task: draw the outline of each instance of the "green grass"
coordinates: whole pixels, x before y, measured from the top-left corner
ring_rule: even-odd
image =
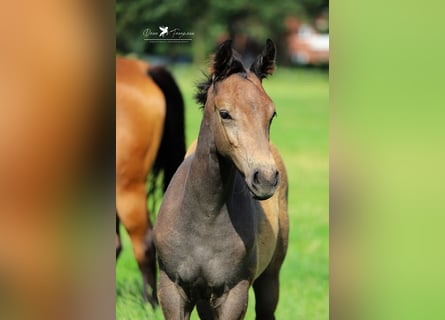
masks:
[[[289,181],[289,206],[290,228],[289,250],[280,275],[280,298],[276,315],[277,319],[328,319],[329,309],[328,299],[329,283],[329,265],[328,261],[329,235],[329,218],[328,209],[329,195],[328,178],[329,174],[328,149],[328,74],[317,70],[287,69],[278,67],[276,73],[268,79],[263,81],[266,91],[275,103],[278,115],[271,128],[271,138],[282,154],[288,171]],[[150,306],[142,302],[141,279],[128,238],[122,231],[124,249],[117,265],[117,296],[116,307],[117,319],[125,320],[136,319],[163,319],[160,307],[153,313]],[[186,131],[188,144],[197,137],[202,114],[193,98],[195,82],[202,78],[200,68],[185,66],[171,68],[183,93],[186,105]],[[254,319],[254,297],[251,291],[249,298],[249,306],[246,319]],[[195,311],[192,319],[197,319]]]

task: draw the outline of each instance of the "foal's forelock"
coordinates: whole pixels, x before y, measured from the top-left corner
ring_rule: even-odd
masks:
[[[208,97],[209,90],[212,89],[214,93],[216,93],[218,85],[222,80],[218,78],[213,74],[206,76],[205,80],[197,84],[197,91],[195,95],[195,100],[199,103],[201,110],[205,107]],[[232,75],[232,74],[236,74],[245,79],[248,79],[248,72],[239,60],[240,64],[235,68],[230,70],[231,73],[227,73],[224,78],[225,79]]]
[[[215,90],[217,88],[217,84],[232,75],[238,74],[246,79],[249,73],[251,73],[255,75],[260,81],[273,73],[275,69],[275,62],[276,50],[275,45],[272,40],[267,39],[266,44],[262,52],[257,57],[253,64],[248,69],[244,66],[239,54],[234,50],[232,49],[231,40],[224,41],[218,48],[214,56],[210,65],[210,74],[205,76],[205,80],[197,84],[197,91],[194,97],[203,109],[205,105],[208,97],[209,90],[212,86]]]

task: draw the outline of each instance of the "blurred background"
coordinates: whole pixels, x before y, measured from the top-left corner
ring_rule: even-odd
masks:
[[[117,55],[141,59],[153,65],[165,64],[173,74],[180,88],[185,101],[186,139],[187,147],[198,136],[202,113],[193,97],[196,85],[207,71],[209,61],[218,43],[230,38],[248,68],[263,48],[267,38],[271,38],[277,45],[277,67],[275,73],[263,82],[264,88],[275,103],[278,115],[271,128],[271,139],[283,156],[289,174],[289,205],[290,227],[289,250],[281,272],[280,299],[276,315],[278,319],[327,319],[329,312],[329,263],[328,259],[329,241],[329,163],[328,159],[329,47],[329,16],[328,1],[322,0],[280,1],[247,1],[197,0],[192,3],[184,0],[162,2],[150,0],[127,1],[117,0],[116,5],[116,41]],[[143,303],[141,277],[126,233],[122,227],[123,250],[117,263],[116,276],[116,319],[163,319],[160,308],[153,312],[150,305]],[[251,291],[246,319],[254,319],[254,295]],[[167,26],[169,33],[161,36]],[[178,32],[184,32],[184,37],[178,36]],[[159,194],[157,205],[162,201]],[[156,214],[152,214],[152,220],[156,219]],[[197,319],[195,311],[192,319]]]
[[[202,63],[214,49],[217,43],[229,38],[233,40],[235,49],[240,52],[247,62],[251,61],[258,52],[267,37],[273,37],[278,47],[279,56],[278,61],[284,65],[328,65],[329,55],[329,17],[328,0],[299,0],[274,2],[262,0],[253,2],[249,1],[197,0],[192,3],[185,0],[169,1],[141,0],[133,1],[117,0],[116,5],[116,46],[118,54],[134,53],[152,60],[171,63],[182,62]],[[167,26],[194,33],[190,45],[173,45],[169,42],[165,43],[153,43],[149,41],[142,41],[144,30],[159,31],[158,26]]]

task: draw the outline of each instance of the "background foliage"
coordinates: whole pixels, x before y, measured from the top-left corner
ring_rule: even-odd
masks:
[[[116,0],[116,45],[118,53],[157,54],[166,54],[174,58],[183,57],[189,58],[196,62],[202,62],[214,48],[216,39],[224,34],[232,38],[235,34],[242,32],[262,44],[267,38],[273,36],[280,49],[282,43],[281,39],[285,36],[284,19],[288,16],[297,16],[304,20],[310,20],[329,6],[329,0],[287,0],[281,1],[259,0],[254,1],[244,0],[194,0],[193,2],[185,0],[166,1],[152,0]],[[191,46],[164,44],[154,44],[144,41],[142,33],[145,28],[150,28],[157,31],[159,26],[172,26],[195,33],[194,39]],[[284,53],[283,49],[278,51]]]

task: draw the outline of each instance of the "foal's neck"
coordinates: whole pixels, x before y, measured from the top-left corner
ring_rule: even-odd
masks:
[[[187,187],[192,195],[191,200],[198,202],[199,207],[204,215],[210,216],[214,216],[218,214],[231,195],[233,189],[234,179],[236,168],[231,160],[225,158],[218,154],[216,149],[212,130],[205,117],[202,121],[197,145],[194,157],[192,161],[187,183]]]

